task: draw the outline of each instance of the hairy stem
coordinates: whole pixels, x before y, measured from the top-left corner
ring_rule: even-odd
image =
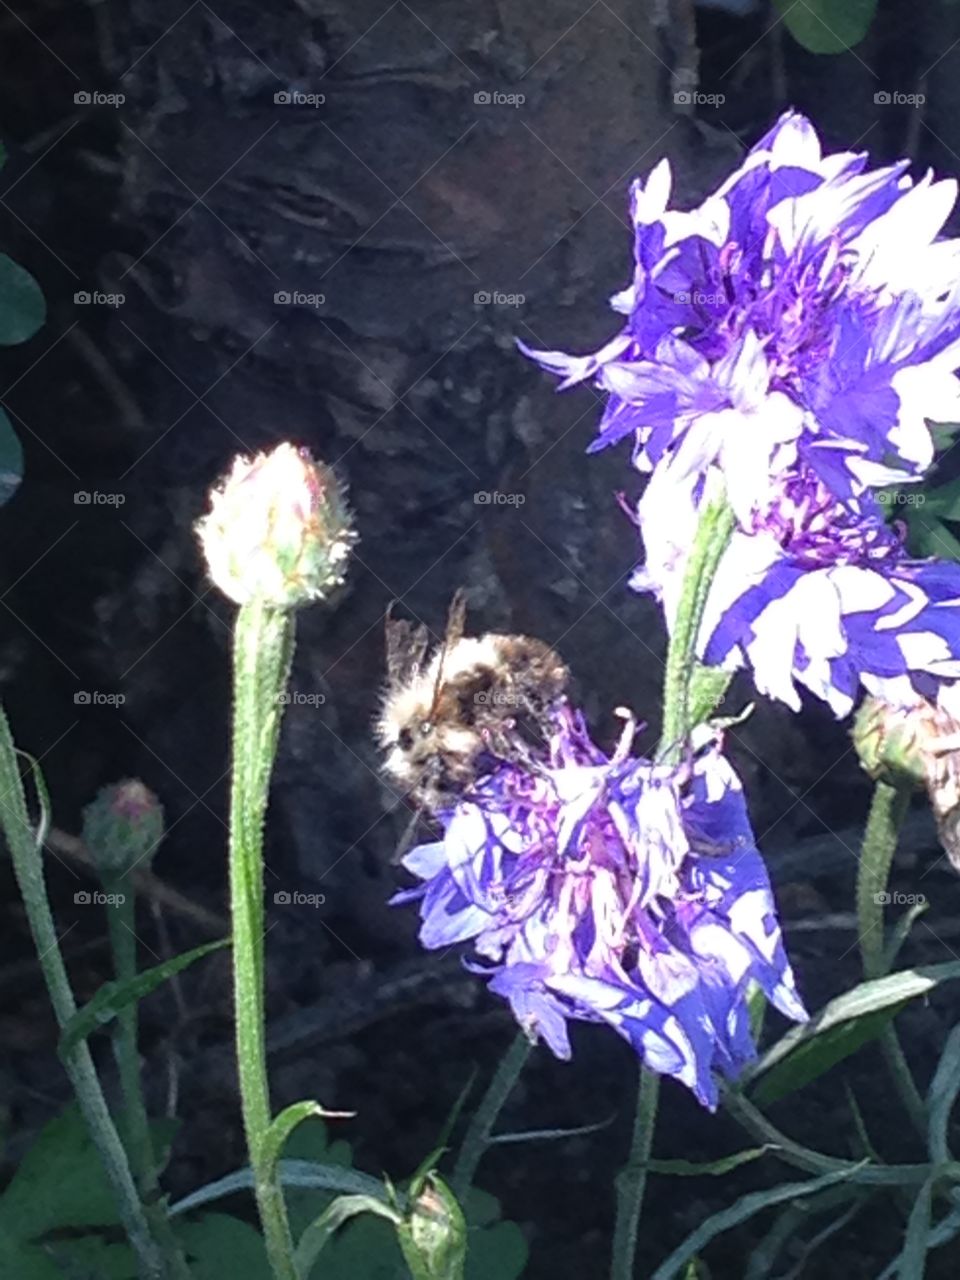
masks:
[[[65,966],[46,890],[42,854],[29,818],[14,745],[5,713],[0,708],[0,817],[36,950],[58,1026],[62,1029],[77,1011]],[[141,1280],[160,1280],[168,1274],[160,1249],[151,1234],[126,1153],[108,1109],[88,1046],[82,1040],[64,1055],[64,1064],[81,1112],[116,1199],[120,1219],[134,1252]]]
[[[638,1094],[631,1145],[627,1163],[618,1175],[616,1181],[617,1207],[612,1251],[611,1280],[634,1280],[635,1271],[634,1264],[639,1223],[656,1120],[659,1090],[659,1077],[641,1067]]]
[[[234,674],[233,767],[230,806],[230,888],[233,929],[233,966],[237,1059],[245,1133],[254,1180],[254,1188],[270,1262],[276,1280],[298,1280],[289,1225],[281,1186],[265,1145],[272,1118],[266,1060],[264,974],[263,826],[281,719],[281,701],[290,668],[294,633],[294,614],[254,601],[241,606],[234,629]]]
[[[884,941],[884,905],[888,897],[887,886],[900,828],[909,806],[910,792],[907,787],[897,787],[880,780],[876,785],[864,837],[858,869],[856,895],[859,941],[864,973],[867,979],[883,977],[887,970]],[[894,1026],[890,1023],[882,1032],[881,1047],[892,1081],[900,1096],[912,1124],[925,1142],[928,1128],[925,1107],[904,1054]]]
[[[521,1032],[515,1038],[509,1049],[500,1062],[493,1077],[470,1122],[451,1179],[451,1189],[461,1202],[472,1184],[478,1166],[488,1146],[495,1123],[529,1056],[532,1046],[525,1034]]]

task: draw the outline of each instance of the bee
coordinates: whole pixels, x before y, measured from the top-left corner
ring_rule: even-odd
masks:
[[[570,674],[562,659],[544,642],[528,636],[488,633],[474,637],[464,635],[466,607],[463,591],[458,591],[451,603],[443,641],[431,650],[428,628],[386,615],[387,688],[376,729],[387,774],[408,793],[420,811],[434,813],[450,806],[498,761],[531,762],[547,735],[550,713],[564,698]]]

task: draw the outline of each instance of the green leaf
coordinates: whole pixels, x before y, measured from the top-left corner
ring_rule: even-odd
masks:
[[[53,1229],[76,1229],[115,1225],[119,1219],[110,1186],[78,1110],[72,1107],[46,1125],[21,1162],[12,1180],[0,1200],[0,1234],[19,1241],[37,1240]]]
[[[929,909],[929,903],[926,899],[910,906],[903,914],[898,917],[891,932],[891,936],[883,956],[883,972],[888,973],[893,967],[905,942],[916,920]]]
[[[39,286],[31,274],[5,254],[0,253],[0,345],[13,345],[24,342],[34,335],[46,320],[46,305]]]
[[[339,1228],[350,1219],[364,1213],[370,1213],[385,1218],[396,1226],[402,1221],[400,1214],[390,1206],[370,1196],[341,1196],[334,1200],[302,1234],[296,1248],[295,1260],[299,1274],[304,1277],[308,1277],[319,1255]]]
[[[11,499],[21,483],[24,471],[24,458],[21,443],[6,413],[0,407],[0,507]]]
[[[674,1176],[721,1176],[742,1165],[752,1162],[766,1154],[780,1150],[776,1144],[767,1144],[763,1146],[746,1150],[709,1162],[695,1162],[682,1159],[650,1159],[645,1166],[650,1172]]]
[[[774,0],[775,7],[779,12],[786,27],[798,42],[813,53],[841,53],[859,43],[865,36],[874,18],[878,0]]]
[[[714,1214],[704,1222],[659,1266],[650,1280],[672,1280],[715,1237],[749,1219],[765,1209],[795,1199],[809,1197],[849,1178],[849,1173],[845,1171],[799,1182],[786,1183],[772,1189],[748,1194],[735,1202],[730,1208]]]
[[[273,1119],[264,1138],[264,1156],[271,1171],[274,1169],[287,1143],[294,1131],[305,1120],[312,1117],[319,1118],[329,1117],[348,1118],[348,1113],[327,1112],[318,1102],[306,1100],[292,1104],[286,1108]]]
[[[833,1026],[797,1047],[790,1055],[767,1073],[752,1094],[752,1099],[758,1106],[767,1106],[796,1091],[819,1077],[867,1043],[879,1036],[905,1002],[900,1003]]]
[[[960,1088],[960,1024],[951,1031],[942,1051],[937,1068],[929,1089],[927,1100],[927,1110],[929,1118],[928,1141],[931,1160],[936,1164],[946,1163],[951,1158],[948,1146],[948,1129],[950,1117]]]
[[[942,982],[960,978],[960,960],[934,965],[920,966],[863,983],[831,1001],[807,1023],[791,1029],[763,1054],[758,1061],[746,1068],[741,1077],[741,1086],[750,1083],[805,1046],[841,1024],[861,1019],[874,1013],[889,1009],[894,1011],[909,1000],[925,994]]]
[[[247,1223],[228,1215],[208,1214],[194,1222],[179,1224],[177,1234],[185,1250],[190,1267],[191,1280],[223,1280],[227,1277],[240,1277],[244,1280],[272,1280],[272,1272],[269,1266],[262,1237],[256,1229]]]
[[[939,1248],[955,1239],[960,1232],[960,1207],[955,1207],[932,1228],[927,1238],[926,1245],[927,1252]],[[902,1252],[879,1276],[877,1280],[893,1280],[901,1275],[901,1268],[904,1256]]]
[[[124,1008],[150,994],[169,978],[179,973],[204,956],[230,945],[230,939],[221,939],[197,947],[138,974],[131,980],[124,982],[110,981],[101,986],[93,998],[72,1017],[65,1027],[60,1039],[59,1050],[61,1058],[65,1057],[78,1043],[109,1022]]]
[[[387,1197],[383,1184],[369,1175],[332,1163],[324,1165],[316,1162],[285,1159],[278,1162],[278,1174],[282,1187],[290,1189],[326,1190],[341,1193],[370,1195],[386,1202]],[[171,1216],[177,1216],[242,1190],[252,1189],[254,1182],[251,1168],[244,1168],[208,1184],[172,1205],[168,1211]]]

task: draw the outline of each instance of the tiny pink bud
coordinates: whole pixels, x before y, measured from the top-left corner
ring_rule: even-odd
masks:
[[[156,795],[138,779],[127,779],[101,789],[94,801],[84,809],[82,833],[84,841],[98,869],[104,874],[123,874],[138,864],[147,865],[164,833],[164,813]]]
[[[252,458],[236,457],[228,477],[210,494],[211,510],[198,522],[197,530],[212,580],[229,598],[241,605],[257,598],[278,608],[287,608],[325,597],[342,582],[350,549],[357,539],[340,485],[329,466],[312,459],[308,451],[285,443]]]

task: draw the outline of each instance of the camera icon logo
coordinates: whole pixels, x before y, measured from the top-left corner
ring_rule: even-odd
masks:
[[[292,700],[292,696],[288,690],[277,695],[277,701],[279,705],[283,705],[285,706],[290,704]]]
[[[491,503],[491,495],[489,491],[477,491],[474,495],[474,504],[484,505]]]
[[[91,895],[89,891],[82,890],[75,892],[73,899],[75,905],[90,905],[91,901]]]
[[[491,293],[485,290],[474,292],[473,299],[475,305],[487,305],[491,303],[492,299]]]
[[[87,291],[78,291],[74,293],[73,301],[76,305],[87,305],[91,303],[91,294]]]
[[[73,499],[75,505],[91,505],[92,497],[90,491],[75,491]]]
[[[74,693],[73,700],[75,705],[90,705],[91,701],[91,694],[86,691],[77,691]]]
[[[289,905],[291,901],[291,894],[287,891],[278,891],[274,893],[273,898],[274,903],[278,905]]]
[[[76,105],[88,105],[91,103],[92,99],[90,92],[86,91],[76,91],[73,97],[73,100]]]
[[[892,101],[890,92],[881,90],[876,92],[874,95],[873,100],[876,105],[889,105]]]
[[[476,105],[487,105],[491,103],[491,95],[489,91],[479,91],[474,94],[473,100]]]
[[[289,105],[292,100],[291,93],[288,91],[277,91],[274,95],[274,103],[280,105]]]
[[[877,905],[889,905],[891,901],[891,896],[889,892],[879,892],[873,895],[874,900]]]
[[[291,295],[288,291],[279,291],[274,293],[274,304],[288,305],[292,302]]]
[[[690,90],[677,90],[673,96],[673,100],[676,105],[691,105],[693,99]]]

